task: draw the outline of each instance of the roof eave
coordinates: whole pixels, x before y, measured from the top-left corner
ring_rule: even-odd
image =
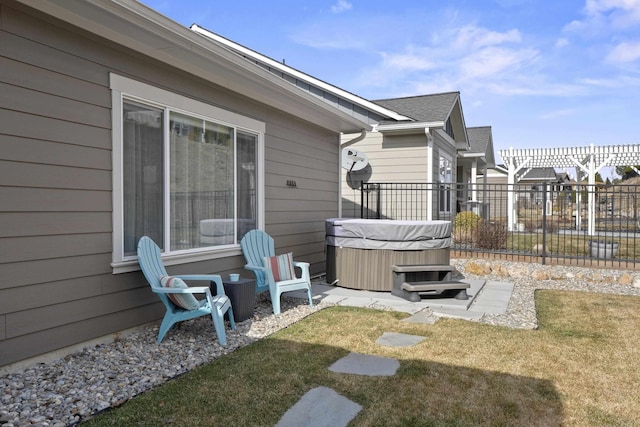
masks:
[[[369,125],[335,108],[253,64],[228,49],[207,40],[139,2],[131,0],[85,0],[73,3],[72,8],[65,2],[43,2],[39,0],[16,0],[25,5],[123,46],[226,88],[240,94],[336,132],[358,132],[364,129],[372,129]]]
[[[377,125],[376,130],[382,133],[394,134],[403,133],[410,133],[423,132],[427,129],[440,129],[445,127],[445,123],[441,121],[437,121],[433,122],[412,122],[408,123],[386,124]]]
[[[391,119],[400,121],[411,119],[392,110],[388,109],[321,80],[293,68],[234,42],[202,27],[197,24],[193,24],[190,28],[193,31],[239,52],[258,61],[262,61],[270,67],[292,76],[347,100],[361,107],[375,112]]]

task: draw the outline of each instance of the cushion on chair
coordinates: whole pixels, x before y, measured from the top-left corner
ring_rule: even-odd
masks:
[[[271,269],[275,281],[277,282],[286,280],[290,280],[296,277],[294,268],[293,263],[293,255],[291,252],[289,253],[271,257],[264,257],[264,266]]]
[[[194,310],[200,308],[200,302],[192,295],[194,294],[187,293],[183,294],[167,294],[173,303],[179,307],[188,310]],[[162,276],[160,279],[161,285],[166,288],[188,288],[185,282],[181,279],[176,277],[168,276]]]

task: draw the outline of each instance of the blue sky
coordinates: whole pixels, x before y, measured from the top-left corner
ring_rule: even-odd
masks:
[[[467,127],[492,125],[496,157],[501,149],[599,145],[640,144],[640,0],[404,0],[389,1],[367,0],[262,1],[142,0],[145,4],[185,26],[196,23],[214,32],[306,73],[370,100],[453,91],[460,91]]]

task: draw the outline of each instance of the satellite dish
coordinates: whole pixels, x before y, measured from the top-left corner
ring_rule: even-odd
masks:
[[[354,171],[358,171],[364,169],[369,163],[368,158],[366,154],[360,151],[350,148],[344,148],[342,151],[342,167],[350,172]]]

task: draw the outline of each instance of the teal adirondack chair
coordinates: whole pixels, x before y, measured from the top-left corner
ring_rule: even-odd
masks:
[[[221,276],[217,275],[179,275],[171,277],[187,280],[215,282],[218,295],[212,295],[209,286],[178,288],[162,287],[161,278],[168,276],[161,259],[160,249],[151,238],[144,236],[139,240],[137,248],[138,261],[145,277],[151,286],[153,292],[157,294],[165,306],[166,310],[157,339],[158,345],[169,330],[175,323],[207,315],[211,315],[219,343],[224,346],[226,345],[226,337],[224,321],[224,313],[228,314],[230,326],[232,330],[236,328],[230,300],[225,294]],[[175,304],[169,296],[171,294],[205,294],[205,299],[198,301],[196,309],[185,309]]]
[[[243,267],[253,272],[256,278],[256,292],[269,291],[272,303],[274,314],[280,314],[280,298],[282,293],[297,290],[306,290],[308,295],[309,304],[313,307],[309,269],[309,263],[303,262],[293,262],[293,266],[300,269],[301,273],[301,277],[295,277],[289,280],[275,281],[273,273],[269,267],[265,266],[264,258],[275,256],[274,242],[273,238],[263,231],[259,230],[251,230],[243,236],[241,243],[241,247],[247,264]]]

